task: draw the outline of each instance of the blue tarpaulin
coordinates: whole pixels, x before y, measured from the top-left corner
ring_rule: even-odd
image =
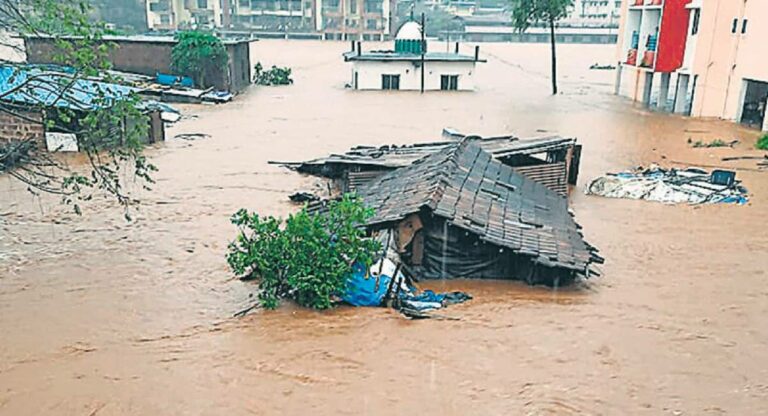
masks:
[[[385,259],[383,266],[379,261],[367,269],[363,263],[355,263],[352,267],[352,272],[349,277],[347,291],[340,297],[346,302],[354,306],[381,306],[389,288],[394,274],[397,270],[393,262]],[[462,292],[436,293],[431,290],[425,290],[417,294],[415,289],[402,284],[402,286],[392,288],[403,305],[409,308],[421,311],[439,309],[449,304],[460,303],[468,300],[472,297]],[[398,272],[397,286],[402,282],[402,274]]]
[[[342,299],[349,304],[356,306],[380,306],[387,291],[392,277],[383,275],[378,278],[371,276],[363,263],[355,263],[352,268],[352,273],[348,281],[347,291],[342,295]]]
[[[185,76],[179,76],[170,74],[156,73],[156,80],[158,84],[170,86],[179,85],[186,87],[193,88],[194,86],[194,82],[192,78]]]

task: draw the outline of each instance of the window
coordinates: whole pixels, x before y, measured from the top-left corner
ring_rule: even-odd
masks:
[[[239,4],[240,7],[250,7],[250,0],[239,0],[238,4]]]
[[[441,90],[458,90],[458,75],[441,75]]]
[[[741,34],[745,34],[747,30],[748,19],[744,19],[742,23],[742,27]]]
[[[399,85],[400,75],[388,75],[384,74],[386,75],[382,75],[382,90],[399,90]]]
[[[693,14],[692,24],[691,35],[695,35],[697,34],[699,29],[700,15],[700,9],[694,9]]]
[[[208,0],[197,0],[197,4],[198,8],[203,9],[207,9],[208,7]]]
[[[737,31],[738,25],[738,18],[734,18],[733,20],[731,32],[734,33],[738,32]]]
[[[375,19],[368,19],[366,23],[366,29],[370,30],[374,30],[378,29],[378,21]]]
[[[382,11],[382,2],[378,1],[374,1],[366,0],[364,3],[364,9],[366,13],[381,13]]]
[[[351,2],[350,0],[350,5],[349,10],[351,14],[357,14],[357,0],[352,0]]]
[[[150,2],[149,5],[150,11],[155,12],[160,12],[167,11],[170,9],[170,5],[171,4],[166,1],[160,1],[156,2]]]
[[[170,25],[171,22],[170,15],[166,14],[162,14],[161,16],[160,14],[160,23],[163,25]]]

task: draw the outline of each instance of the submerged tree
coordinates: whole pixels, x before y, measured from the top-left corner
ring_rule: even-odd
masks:
[[[514,27],[521,31],[525,31],[530,27],[537,24],[544,24],[548,26],[550,31],[551,59],[551,71],[552,91],[553,95],[558,93],[557,80],[557,69],[555,27],[556,22],[567,16],[570,8],[573,6],[573,0],[511,0],[512,16],[512,22]]]
[[[342,294],[346,287],[352,264],[356,262],[371,265],[374,255],[381,249],[378,242],[367,237],[362,227],[373,214],[371,210],[365,208],[359,199],[346,195],[340,201],[330,202],[326,214],[310,215],[305,208],[283,221],[273,217],[263,217],[242,209],[232,216],[232,223],[240,228],[236,240],[229,245],[227,260],[233,271],[243,279],[258,279],[260,284],[260,304],[268,309],[277,307],[281,299],[293,299],[300,305],[317,309],[331,308],[334,296]]]
[[[46,130],[76,135],[79,151],[87,156],[88,165],[71,167],[45,150],[33,134],[21,138],[0,136],[0,174],[6,174],[26,184],[33,194],[45,193],[58,195],[79,214],[80,202],[89,200],[98,193],[113,197],[126,208],[134,201],[125,192],[126,175],[120,173],[127,168],[145,187],[152,182],[151,173],[157,169],[148,162],[143,154],[143,139],[148,133],[148,119],[140,109],[140,99],[131,89],[123,88],[116,92],[107,82],[120,81],[104,72],[111,67],[108,56],[110,46],[103,40],[103,26],[89,22],[90,7],[87,1],[31,0],[0,0],[0,27],[23,36],[47,36],[52,38],[56,49],[52,61],[63,66],[56,70],[37,70],[22,63],[0,60],[6,87],[0,94],[0,112],[31,125],[38,124]],[[0,47],[22,50],[18,43],[0,40]]]
[[[212,33],[197,31],[186,31],[176,34],[177,43],[172,50],[172,69],[180,74],[192,77],[197,85],[203,88],[207,87],[208,76],[228,66],[228,54],[222,41]]]

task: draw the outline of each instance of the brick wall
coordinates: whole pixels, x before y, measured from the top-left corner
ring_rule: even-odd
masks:
[[[174,42],[152,41],[110,40],[110,44],[115,46],[110,50],[108,58],[115,70],[154,76],[158,73],[171,73],[171,55]],[[226,49],[229,56],[229,65],[228,69],[216,71],[207,75],[206,80],[218,89],[224,89],[234,93],[242,91],[250,84],[251,72],[250,52],[248,43],[226,44]],[[55,41],[49,38],[25,38],[25,45],[28,62],[34,64],[44,64],[53,63],[57,52]]]
[[[14,110],[13,112],[20,115],[18,116],[10,114],[4,111],[0,111],[0,144],[4,144],[13,141],[20,141],[30,139],[36,140],[39,149],[46,150],[44,129],[41,112],[33,111]]]

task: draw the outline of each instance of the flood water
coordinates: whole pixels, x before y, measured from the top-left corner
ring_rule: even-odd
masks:
[[[748,206],[678,206],[584,196],[584,182],[600,174],[655,162],[667,165],[724,165],[721,156],[750,154],[757,133],[726,122],[690,119],[646,112],[613,94],[614,71],[589,71],[589,64],[615,62],[613,46],[560,45],[560,96],[549,96],[548,45],[482,44],[481,53],[490,61],[477,70],[476,93],[355,92],[343,89],[350,72],[340,58],[348,43],[274,40],[253,44],[253,60],[293,67],[294,86],[253,88],[226,106],[182,106],[189,117],[166,130],[168,141],[147,151],[159,170],[153,192],[136,192],[142,202],[129,224],[112,201],[93,201],[78,218],[51,198],[33,198],[21,184],[0,176],[0,415],[394,415],[409,414],[484,415],[549,414],[747,415],[768,414],[768,236],[768,177],[751,161],[729,162],[752,193]],[[508,282],[450,281],[430,283],[430,288],[468,290],[476,299],[441,312],[461,320],[408,321],[389,309],[340,307],[322,314],[286,305],[273,312],[258,311],[238,320],[231,315],[250,304],[254,286],[234,279],[224,260],[227,243],[236,235],[227,218],[242,206],[263,213],[284,215],[296,208],[286,200],[291,191],[312,189],[316,181],[268,164],[267,160],[302,160],[361,144],[405,143],[438,139],[443,126],[480,134],[516,133],[522,136],[553,133],[577,137],[584,147],[579,185],[571,194],[572,207],[588,239],[607,260],[601,278],[559,292]],[[734,149],[691,149],[689,140],[740,139]],[[173,139],[179,133],[208,133],[211,138],[194,141]]]

